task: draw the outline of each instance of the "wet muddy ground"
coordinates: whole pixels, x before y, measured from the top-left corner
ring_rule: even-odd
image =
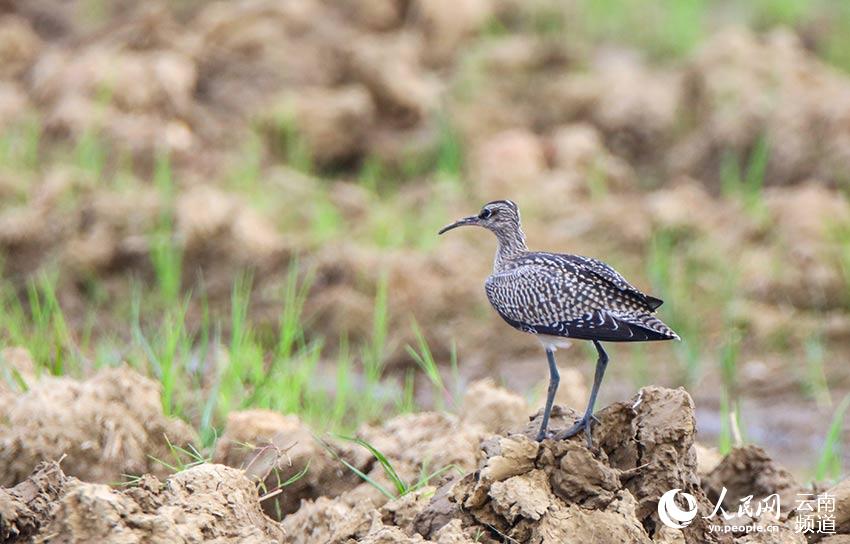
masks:
[[[98,411],[101,432],[82,443],[86,456],[56,440],[38,450],[16,450],[15,473],[2,476],[18,483],[0,489],[0,536],[7,542],[259,542],[314,543],[629,542],[813,542],[795,531],[797,494],[825,491],[804,486],[756,445],[737,448],[725,457],[697,444],[693,401],[685,390],[647,387],[626,402],[611,404],[600,410],[590,450],[581,436],[564,441],[533,441],[541,414],[530,414],[521,397],[486,382],[474,384],[475,395],[489,410],[468,412],[464,418],[428,412],[398,416],[380,425],[361,428],[357,435],[384,453],[407,489],[385,495],[378,488],[394,489],[385,468],[363,448],[330,436],[316,437],[296,417],[260,410],[233,413],[212,461],[196,464],[171,475],[149,473],[120,485],[106,485],[132,469],[132,458],[165,444],[159,433],[146,443],[131,440],[128,430],[174,425],[155,410],[122,413],[108,393],[115,378],[144,391],[148,381],[129,370],[101,372],[88,382],[72,384],[91,392],[66,401],[67,412]],[[722,507],[734,513],[739,499],[752,494],[757,500],[775,493],[780,496],[781,511],[727,522],[777,527],[769,534],[717,534],[708,528],[714,521],[700,517],[684,529],[671,529],[659,520],[658,499],[673,488],[689,494],[708,517],[724,487],[729,490]],[[837,532],[850,529],[847,487],[843,482],[829,491],[836,497]],[[551,422],[554,430],[569,426],[580,414],[557,405]],[[38,418],[45,429],[61,423],[65,415],[57,411]],[[270,482],[286,480],[309,465],[308,475],[283,489]],[[174,444],[192,439],[172,427],[169,440]],[[0,450],[5,456],[20,438],[4,439]],[[13,400],[12,410],[23,407],[35,394]],[[44,387],[64,388],[47,380]],[[823,542],[842,542],[840,535]],[[137,402],[130,393],[124,404]],[[354,468],[370,479],[354,476]],[[434,467],[451,467],[430,474]],[[31,474],[19,479],[20,470]]]

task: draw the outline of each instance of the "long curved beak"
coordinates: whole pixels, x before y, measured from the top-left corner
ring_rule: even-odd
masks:
[[[438,233],[439,236],[449,231],[458,227],[469,225],[476,225],[478,222],[478,216],[470,216],[457,220],[457,221],[442,228]]]

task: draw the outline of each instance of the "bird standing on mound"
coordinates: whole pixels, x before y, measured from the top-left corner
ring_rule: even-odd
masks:
[[[485,282],[486,294],[493,308],[508,324],[521,331],[537,335],[545,349],[549,365],[550,379],[542,422],[537,438],[538,442],[547,437],[548,423],[560,378],[553,353],[564,338],[592,341],[598,353],[594,381],[584,416],[570,428],[555,435],[556,439],[569,438],[585,430],[588,447],[592,446],[591,426],[594,419],[593,409],[608,360],[601,342],[635,342],[679,339],[677,334],[653,314],[663,301],[640,292],[608,265],[596,259],[573,255],[529,251],[521,227],[518,205],[509,200],[497,200],[484,205],[479,214],[461,219],[441,229],[439,235],[460,226],[481,226],[493,232],[497,238],[498,245],[492,273]]]

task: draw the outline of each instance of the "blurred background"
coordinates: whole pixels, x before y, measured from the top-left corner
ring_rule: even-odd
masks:
[[[482,289],[496,247],[492,235],[472,229],[437,238],[438,228],[496,198],[519,203],[531,248],[596,256],[613,265],[640,288],[666,300],[659,315],[682,335],[682,343],[611,346],[612,362],[599,405],[629,398],[642,385],[684,386],[695,397],[700,441],[724,451],[738,441],[755,442],[804,478],[831,479],[843,474],[850,365],[850,3],[826,0],[287,0],[138,2],[91,0],[0,0],[0,339],[5,347],[26,347],[38,373],[80,377],[123,362],[162,382],[164,410],[190,421],[210,447],[230,410],[263,407],[301,415],[317,429],[343,430],[402,411],[432,408],[455,410],[469,381],[487,376],[539,405],[547,377],[544,354],[534,338],[510,330],[490,309]],[[595,356],[580,343],[558,353],[566,397],[582,408]],[[27,387],[8,357],[0,362],[0,378],[12,387]]]

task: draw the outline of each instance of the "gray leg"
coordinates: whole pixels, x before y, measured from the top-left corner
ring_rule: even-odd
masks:
[[[560,379],[554,355],[554,350],[550,348],[546,348],[546,352],[549,366],[550,378],[547,395],[541,426],[537,436],[537,441],[540,442],[546,437],[551,412],[554,400],[559,384]]]
[[[597,350],[598,354],[598,358],[595,373],[594,382],[592,387],[588,404],[584,416],[570,428],[556,435],[556,439],[565,439],[573,436],[584,430],[586,435],[588,448],[592,447],[592,441],[591,426],[594,419],[593,415],[593,411],[597,396],[609,358],[599,341],[593,339],[593,343]]]

